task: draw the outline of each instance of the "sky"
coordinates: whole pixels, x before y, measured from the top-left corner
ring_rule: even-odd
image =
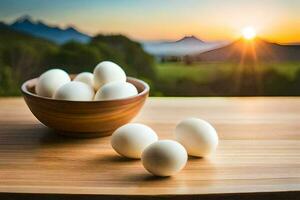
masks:
[[[206,41],[221,40],[231,40],[240,37],[243,27],[252,26],[260,37],[279,43],[283,43],[300,42],[300,0],[110,0],[112,1],[95,0],[0,0],[0,21],[11,23],[17,18],[24,15],[29,15],[36,20],[41,20],[49,24],[64,27],[72,25],[79,30],[91,35],[96,35],[97,33],[112,34],[124,34],[134,39],[141,40],[175,40],[187,35],[194,35]]]

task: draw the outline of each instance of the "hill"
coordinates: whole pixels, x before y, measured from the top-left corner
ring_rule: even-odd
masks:
[[[19,18],[15,21],[15,22],[9,25],[12,29],[42,38],[47,39],[56,43],[61,44],[65,43],[72,40],[78,42],[85,43],[89,42],[91,38],[89,35],[82,33],[78,31],[73,27],[69,27],[65,29],[56,26],[52,26],[48,25],[41,21],[33,21],[30,16],[24,16]]]
[[[42,72],[46,67],[47,58],[51,55],[58,50],[59,47],[54,43],[47,40],[42,39],[33,37],[30,35],[15,31],[5,24],[1,23],[0,26],[0,95],[19,95],[19,87],[22,82],[30,77],[33,77]]]
[[[104,60],[110,60],[119,64],[126,71],[127,75],[147,80],[151,84],[151,80],[155,80],[155,75],[154,60],[152,56],[144,52],[140,44],[131,40],[125,36],[119,35],[99,35],[93,38],[87,43],[82,43],[74,41],[70,41],[63,44],[57,44],[48,40],[33,36],[29,34],[14,30],[9,26],[0,22],[0,96],[7,95],[19,95],[19,88],[22,82],[31,78],[36,77],[45,71],[51,68],[60,68],[65,70],[69,73],[77,73],[85,71],[92,71],[96,64]]]
[[[261,61],[293,61],[300,60],[300,45],[283,45],[275,43],[269,42],[260,38],[256,38],[256,39],[248,41],[244,39],[240,39],[235,41],[230,44],[223,47],[205,52],[199,54],[194,56],[193,59],[197,61],[229,61],[240,62],[241,60],[249,62],[254,61],[252,62]]]

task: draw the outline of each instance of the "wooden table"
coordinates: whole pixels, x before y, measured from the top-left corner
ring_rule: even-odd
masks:
[[[184,170],[175,176],[168,178],[161,178],[153,177],[145,171],[139,160],[129,160],[119,157],[112,149],[109,144],[109,137],[93,139],[72,139],[57,135],[37,121],[26,106],[22,98],[1,98],[0,103],[0,199],[50,199],[54,198],[59,199],[120,199],[124,198],[143,199],[158,197],[160,198],[205,199],[300,199],[300,98],[149,98],[142,112],[134,121],[144,123],[152,127],[159,134],[160,138],[173,138],[172,133],[177,122],[186,117],[193,116],[205,119],[212,123],[216,128],[221,139],[217,152],[209,158],[205,159],[190,158]]]

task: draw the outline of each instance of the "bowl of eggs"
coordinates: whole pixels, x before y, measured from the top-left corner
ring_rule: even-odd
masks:
[[[27,81],[21,86],[21,90],[26,103],[33,114],[41,123],[61,134],[77,137],[98,137],[110,135],[118,128],[132,120],[136,116],[143,106],[149,94],[150,89],[147,83],[141,80],[135,78],[127,77],[125,73],[121,67],[114,63],[109,61],[103,61],[96,66],[93,73],[85,72],[75,75],[70,75],[60,69],[51,69],[45,72],[38,77]]]

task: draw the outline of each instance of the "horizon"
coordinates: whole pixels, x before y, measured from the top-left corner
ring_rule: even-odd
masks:
[[[42,21],[46,24],[64,28],[71,26],[82,32],[92,36],[99,34],[122,34],[136,40],[142,41],[177,40],[185,36],[194,36],[205,41],[232,41],[242,36],[241,30],[248,26],[252,26],[256,31],[258,37],[277,43],[299,43],[300,28],[299,24],[300,18],[300,14],[296,12],[300,7],[300,2],[291,0],[287,1],[272,1],[268,0],[263,2],[257,0],[245,3],[236,0],[216,5],[214,5],[215,1],[196,1],[190,0],[185,3],[177,1],[173,1],[172,7],[163,1],[155,1],[151,4],[145,1],[122,1],[114,2],[92,1],[88,3],[78,0],[70,2],[48,1],[41,2],[34,0],[28,0],[20,2],[15,1],[0,0],[0,21],[7,23],[11,23],[20,17],[27,15],[31,16],[34,21]],[[244,9],[244,12],[238,14],[234,11]],[[209,21],[199,20],[210,16]],[[197,8],[202,12],[198,13]],[[215,13],[216,9],[220,13]],[[172,12],[176,9],[176,13]]]

